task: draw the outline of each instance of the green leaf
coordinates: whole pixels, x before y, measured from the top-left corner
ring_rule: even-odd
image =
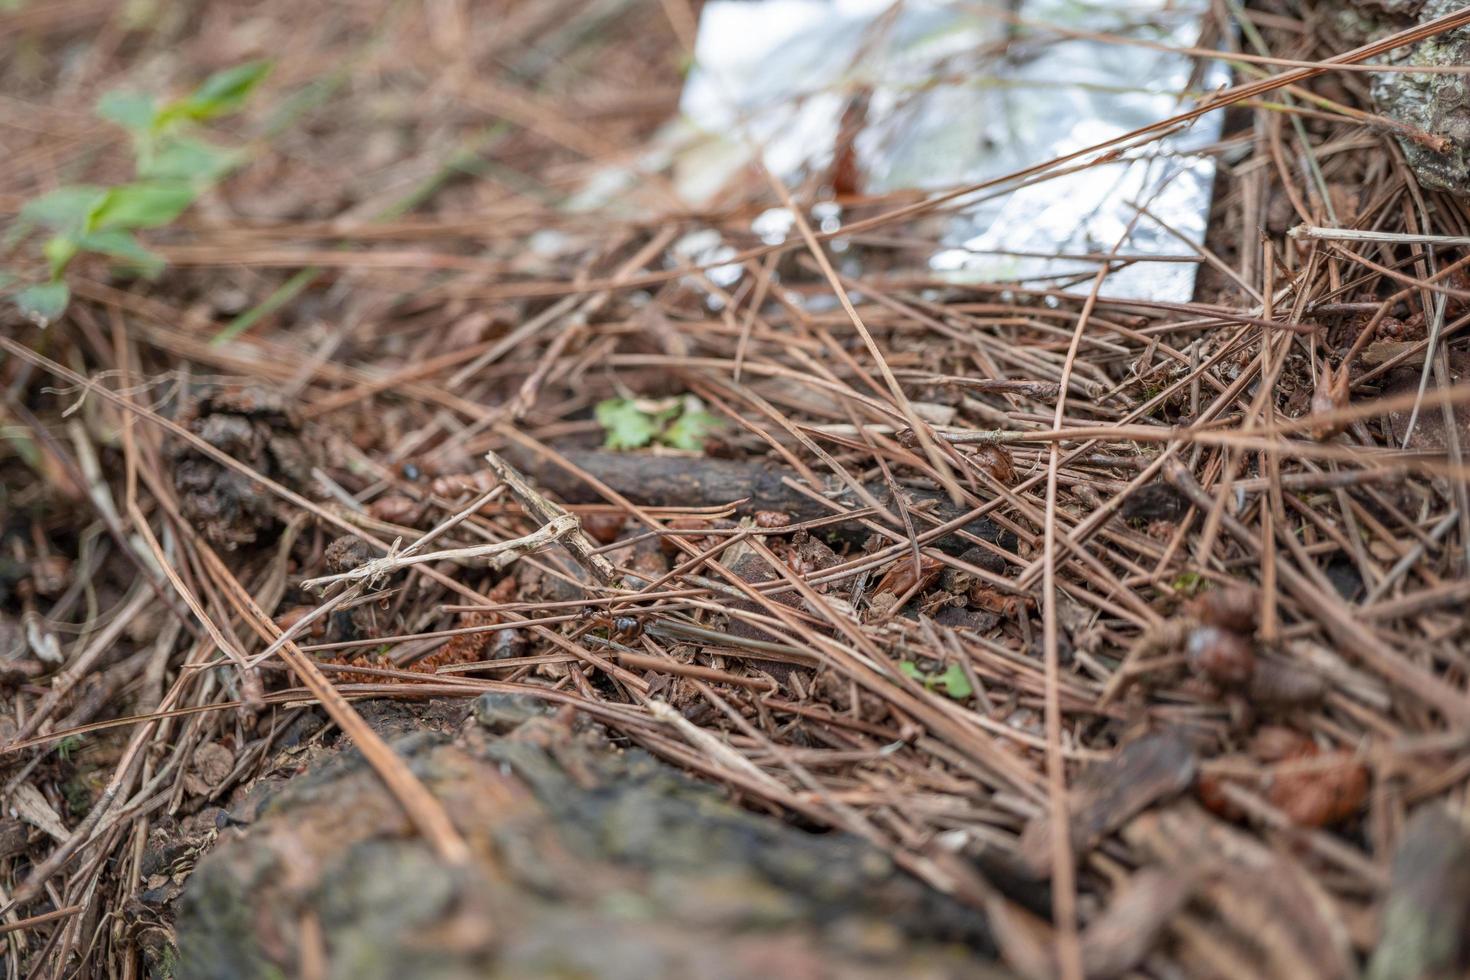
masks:
[[[709,413],[697,410],[686,410],[660,434],[659,441],[675,449],[697,452],[702,451],[705,437],[718,425],[718,419]]]
[[[178,109],[183,115],[196,120],[210,119],[236,111],[240,108],[251,91],[269,72],[272,65],[268,61],[260,60],[242,64],[216,73],[207,78],[193,93],[179,104]]]
[[[69,760],[72,753],[79,749],[83,745],[83,740],[82,736],[76,735],[71,735],[63,738],[57,743],[56,750],[59,757],[64,760]]]
[[[59,279],[72,258],[76,255],[78,248],[77,241],[69,236],[58,235],[48,240],[43,246],[43,253],[48,260],[52,280]]]
[[[97,115],[106,120],[113,122],[134,133],[147,132],[153,125],[158,112],[155,98],[145,94],[114,90],[106,93],[99,99],[96,109]]]
[[[197,198],[198,190],[186,182],[170,181],[166,182],[140,182],[111,188],[92,216],[90,230],[154,228],[169,224]]]
[[[79,238],[76,243],[80,248],[119,259],[128,265],[138,267],[148,278],[156,275],[166,266],[166,261],[160,256],[142,246],[131,233],[118,229],[91,232]]]
[[[40,224],[58,231],[79,231],[86,227],[89,217],[107,194],[104,188],[88,185],[70,185],[58,188],[31,201],[22,207],[19,216],[23,221]]]
[[[595,408],[595,418],[606,432],[605,447],[614,450],[640,448],[649,444],[658,432],[658,425],[652,417],[637,408],[632,400],[615,398],[602,401]]]
[[[0,249],[8,249],[14,247],[34,230],[34,222],[18,217],[10,223],[3,237],[0,237]]]
[[[906,676],[923,683],[925,687],[931,690],[940,690],[948,696],[957,700],[965,700],[973,695],[974,689],[962,668],[957,664],[950,664],[943,673],[936,675],[925,674],[914,661],[905,660],[898,663],[899,670]]]
[[[1186,571],[1178,575],[1171,585],[1175,591],[1192,595],[1198,591],[1202,583],[1202,577],[1198,572]]]
[[[64,282],[54,281],[27,287],[14,294],[13,299],[22,314],[44,328],[58,318],[64,311],[69,301],[69,290]]]
[[[138,176],[146,180],[187,181],[198,183],[214,183],[239,164],[241,154],[216,147],[202,141],[185,137],[174,137],[168,139],[139,163]]]
[[[957,664],[950,664],[944,672],[932,679],[932,686],[942,689],[950,697],[957,700],[965,700],[974,694],[973,687],[963,669]]]

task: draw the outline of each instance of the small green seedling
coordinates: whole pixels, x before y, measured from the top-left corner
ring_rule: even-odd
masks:
[[[602,401],[595,407],[595,418],[605,431],[605,447],[614,450],[638,449],[656,443],[675,449],[693,452],[702,451],[705,438],[718,424],[718,420],[703,409],[698,399],[687,395],[681,398],[653,401],[641,399],[612,398]]]
[[[1190,571],[1185,571],[1176,576],[1171,585],[1174,592],[1193,597],[1198,591],[1203,583],[1203,578],[1198,572]]]
[[[57,743],[56,750],[59,757],[64,761],[70,762],[72,754],[82,746],[83,742],[83,738],[78,735],[70,735],[64,737]]]
[[[923,672],[914,661],[904,660],[899,663],[899,669],[907,676],[922,683],[931,690],[938,690],[956,700],[965,700],[972,696],[975,691],[963,669],[957,664],[950,664],[942,673],[930,674]]]
[[[85,251],[106,256],[149,277],[158,275],[165,263],[162,257],[142,246],[134,232],[169,225],[207,189],[244,161],[242,153],[215,145],[191,134],[197,125],[235,112],[269,71],[269,62],[254,61],[215,73],[188,95],[161,105],[149,95],[116,91],[105,94],[98,102],[97,115],[124,128],[130,134],[135,160],[135,181],[115,186],[64,185],[25,204],[9,237],[14,242],[39,226],[54,233],[41,247],[50,273],[46,280],[25,285],[12,298],[26,316],[43,327],[59,317],[69,302],[70,292],[63,275],[72,258]]]

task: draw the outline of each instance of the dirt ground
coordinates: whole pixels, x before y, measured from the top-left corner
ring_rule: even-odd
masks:
[[[1181,93],[1227,105],[1208,238],[1171,259],[1198,265],[1198,290],[1187,304],[1108,296],[1093,271],[1052,281],[955,283],[926,262],[964,201],[1148,149],[1189,114],[985,187],[872,194],[845,163],[784,182],[738,166],[699,207],[680,198],[670,146],[701,7],[690,0],[360,0],[344,3],[0,1],[0,291],[0,956],[7,980],[25,977],[1452,977],[1470,972],[1470,469],[1470,282],[1468,13],[1445,1],[1213,3],[1197,46],[1231,53],[1232,88]],[[994,58],[1025,58],[1056,38],[1033,25],[1010,34]],[[792,226],[772,242],[756,219],[783,207]]]

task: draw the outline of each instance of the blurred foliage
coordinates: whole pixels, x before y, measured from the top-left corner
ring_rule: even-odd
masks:
[[[43,326],[62,315],[71,296],[63,274],[76,255],[89,252],[109,257],[120,265],[152,278],[165,266],[163,258],[140,244],[135,231],[163,227],[173,222],[206,190],[244,161],[241,151],[223,148],[192,134],[198,125],[238,111],[269,70],[269,62],[253,61],[214,73],[189,95],[161,104],[151,95],[124,91],[107,92],[98,102],[97,114],[129,132],[135,160],[135,180],[110,187],[81,184],[61,186],[26,203],[8,237],[15,242],[40,226],[53,232],[40,249],[47,262],[49,278],[20,287],[12,298],[24,315]]]

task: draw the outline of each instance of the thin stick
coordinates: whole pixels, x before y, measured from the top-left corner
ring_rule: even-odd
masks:
[[[565,514],[525,536],[507,541],[419,554],[406,554],[392,548],[387,556],[370,560],[346,572],[306,580],[301,583],[304,588],[320,589],[339,582],[365,583],[370,586],[387,578],[400,569],[427,562],[458,561],[486,558],[492,571],[502,569],[524,555],[530,554],[561,538],[579,526],[575,515]]]
[[[6,923],[0,923],[0,935],[27,929],[78,914],[85,909],[86,905],[74,905]]]
[[[517,500],[536,520],[548,525],[569,518],[571,523],[557,535],[571,554],[602,585],[611,585],[618,577],[615,568],[598,551],[581,530],[579,520],[536,490],[522,474],[496,453],[488,452],[485,457],[491,469],[510,490]]]
[[[1358,241],[1397,244],[1418,244],[1442,246],[1470,246],[1470,236],[1454,236],[1415,234],[1360,229],[1330,228],[1303,224],[1292,227],[1288,232],[1289,237],[1299,240],[1310,239],[1329,241]]]

